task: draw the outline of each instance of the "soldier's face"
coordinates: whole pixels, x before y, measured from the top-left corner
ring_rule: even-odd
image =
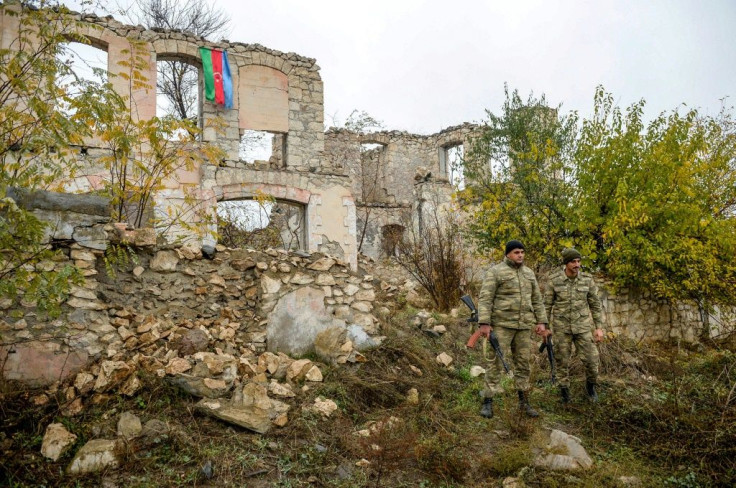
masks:
[[[517,248],[510,252],[507,256],[510,260],[516,264],[522,264],[524,260],[525,252],[523,249],[519,249]]]
[[[565,271],[568,276],[577,276],[581,267],[581,259],[577,258],[569,262],[565,266]]]

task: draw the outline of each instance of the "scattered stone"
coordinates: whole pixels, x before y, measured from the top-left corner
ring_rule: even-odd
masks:
[[[593,466],[593,461],[582,446],[580,439],[555,429],[550,432],[550,440],[545,452],[541,453],[535,460],[535,466],[541,467],[553,470],[558,470],[569,471],[581,469],[587,469]]]
[[[142,385],[137,375],[133,373],[118,390],[119,393],[126,396],[131,397],[133,396],[141,389]]]
[[[446,326],[442,325],[437,325],[432,328],[432,330],[435,332],[439,334],[445,334],[447,331]]]
[[[76,441],[77,436],[71,433],[60,423],[53,423],[48,425],[42,443],[41,450],[41,454],[45,457],[53,461],[57,461],[61,455]]]
[[[272,424],[272,419],[280,423],[284,420],[279,420],[280,417],[288,412],[289,408],[288,404],[269,398],[265,386],[250,382],[246,384],[242,390],[236,390],[231,400],[216,399],[218,400],[204,399],[196,404],[195,408],[202,412],[220,419],[260,433],[266,433]]]
[[[222,380],[210,378],[202,378],[182,373],[169,378],[170,383],[180,388],[191,395],[202,398],[220,398],[226,395],[229,391],[232,385]]]
[[[136,266],[133,270],[133,274],[135,277],[139,277],[140,276],[144,273],[145,269],[141,266]]]
[[[191,363],[187,360],[183,358],[176,357],[172,358],[165,368],[166,373],[170,375],[175,375],[183,373],[190,370],[192,367]]]
[[[121,414],[117,424],[117,435],[122,438],[128,440],[132,439],[140,435],[142,431],[142,425],[139,417],[131,412],[127,411]]]
[[[62,410],[62,414],[65,416],[72,417],[77,415],[83,411],[83,403],[81,397],[77,397]]]
[[[307,359],[302,359],[300,360],[293,361],[287,370],[286,377],[287,381],[299,381],[303,379],[311,368],[313,364],[311,360]]]
[[[329,418],[338,408],[336,403],[332,400],[328,399],[324,399],[321,397],[317,397],[313,405],[311,406],[305,406],[304,410],[316,413],[321,415],[326,418]]]
[[[93,389],[97,392],[103,392],[119,384],[132,373],[132,369],[129,365],[122,361],[102,361],[100,368],[100,371]]]
[[[371,465],[370,461],[366,460],[368,459],[363,458],[355,463],[356,466],[365,468]]]
[[[419,394],[417,389],[415,388],[411,388],[407,393],[407,403],[413,405],[417,405],[419,402]]]
[[[283,397],[291,398],[296,396],[296,395],[291,386],[292,385],[279,383],[277,380],[273,379],[268,387],[268,392],[276,396]]]
[[[483,375],[487,372],[486,371],[483,367],[476,365],[475,365],[470,368],[470,376],[475,378],[476,377]]]
[[[423,377],[423,373],[420,369],[413,365],[410,365],[409,367],[412,372],[416,375],[421,377],[422,375]]]
[[[441,352],[436,358],[436,362],[441,365],[445,367],[449,367],[452,363],[453,362],[453,358],[445,352]]]
[[[118,466],[118,461],[116,453],[117,447],[117,442],[113,440],[95,439],[88,442],[78,451],[68,468],[69,474],[79,474],[97,472],[109,468],[114,468]]]
[[[320,369],[314,364],[306,373],[305,378],[307,381],[316,382],[323,382],[323,376]]]
[[[81,395],[84,395],[88,393],[93,389],[95,382],[95,376],[87,372],[80,372],[75,376],[74,386]]]

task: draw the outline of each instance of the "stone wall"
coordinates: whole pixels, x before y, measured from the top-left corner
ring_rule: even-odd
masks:
[[[432,182],[432,191],[438,194],[432,198],[446,203],[454,189],[450,183],[446,157],[447,148],[458,145],[469,151],[470,140],[477,130],[477,126],[469,123],[459,126],[451,127],[433,135],[419,135],[396,131],[388,131],[360,134],[343,129],[339,130],[333,129],[326,133],[325,144],[326,159],[332,161],[331,166],[344,168],[350,178],[352,191],[356,202],[358,226],[358,240],[360,241],[364,225],[366,229],[361,252],[372,257],[380,257],[382,233],[385,226],[399,224],[406,214],[416,213],[421,201],[426,200],[425,190],[417,191],[415,186],[419,183]]]
[[[52,264],[59,268],[71,262],[82,270],[86,282],[74,287],[59,319],[50,320],[28,304],[1,302],[3,318],[0,322],[0,363],[5,378],[40,385],[48,384],[77,373],[88,363],[96,360],[123,361],[138,353],[150,356],[176,354],[184,337],[194,330],[225,353],[237,355],[268,350],[300,355],[312,351],[316,335],[328,328],[357,328],[363,336],[378,334],[378,320],[372,315],[375,297],[373,278],[352,273],[348,262],[319,254],[290,253],[274,250],[261,252],[220,247],[213,259],[204,259],[198,247],[160,248],[150,245],[137,248],[133,262],[111,276],[102,251],[74,243],[64,250],[67,259]],[[121,230],[107,224],[106,230],[112,240],[140,241],[137,235],[147,230]],[[160,357],[165,362],[172,358]]]
[[[703,328],[703,321],[696,305],[681,302],[671,305],[663,300],[657,300],[650,295],[624,289],[614,293],[605,281],[598,280],[605,317],[606,328],[615,334],[646,342],[657,341],[683,340],[687,342],[698,342]],[[710,337],[715,337],[736,331],[736,307],[717,307],[710,317]]]

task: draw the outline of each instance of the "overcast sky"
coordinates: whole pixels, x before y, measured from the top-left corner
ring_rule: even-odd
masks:
[[[341,123],[353,109],[366,110],[389,128],[429,134],[458,123],[483,121],[486,108],[497,113],[502,103],[504,82],[519,90],[524,98],[532,91],[545,94],[551,105],[562,104],[563,110],[579,110],[583,116],[590,113],[595,87],[602,84],[623,107],[645,98],[647,119],[683,104],[714,114],[719,110],[723,97],[733,106],[736,93],[736,0],[581,1],[466,0],[373,0],[369,2],[326,0],[276,0],[270,1],[220,0],[215,4],[233,16],[228,40],[261,45],[318,59],[325,90],[325,121],[329,126],[335,117]]]

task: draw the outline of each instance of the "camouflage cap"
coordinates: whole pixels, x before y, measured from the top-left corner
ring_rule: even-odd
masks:
[[[582,255],[574,248],[567,248],[562,251],[563,264],[567,264],[575,259],[581,259]]]

